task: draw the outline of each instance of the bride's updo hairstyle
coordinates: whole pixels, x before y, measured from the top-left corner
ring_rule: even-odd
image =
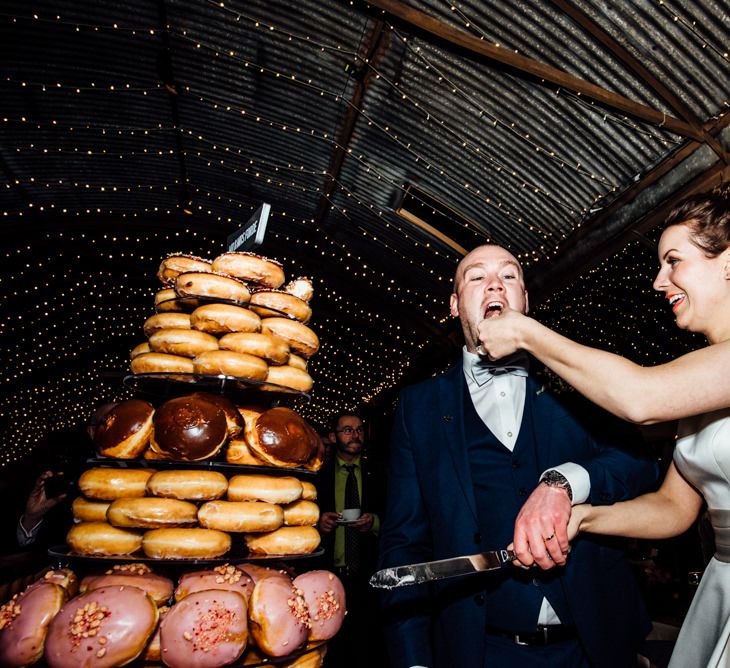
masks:
[[[730,186],[724,186],[723,189],[691,196],[683,200],[669,212],[664,228],[684,224],[692,231],[692,241],[698,247],[709,257],[716,257],[730,246]]]

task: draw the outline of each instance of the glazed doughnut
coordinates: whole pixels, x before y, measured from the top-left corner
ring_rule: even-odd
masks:
[[[84,555],[112,556],[130,554],[139,550],[142,545],[142,536],[139,532],[115,527],[105,522],[82,522],[71,527],[66,536],[66,542],[74,553]]]
[[[192,360],[186,357],[161,353],[150,352],[137,355],[131,362],[130,368],[133,374],[154,373],[194,373],[194,366]]]
[[[144,334],[149,338],[156,330],[173,328],[178,329],[191,329],[191,318],[190,314],[171,312],[165,313],[158,313],[148,317],[143,326]]]
[[[346,612],[345,590],[343,584],[333,573],[323,570],[314,570],[297,576],[293,582],[294,590],[302,593],[308,608],[310,625],[308,636],[309,641],[329,640],[338,632],[342,625]]]
[[[154,427],[151,442],[152,450],[169,458],[186,461],[200,461],[214,456],[222,447],[228,438],[228,428],[225,413],[216,403],[207,399],[202,392],[168,400],[156,410],[153,420]]]
[[[81,593],[109,586],[125,587],[130,586],[138,587],[148,594],[158,607],[167,604],[172,597],[174,588],[173,581],[169,578],[151,573],[139,574],[132,571],[118,571],[116,572],[108,572],[102,575],[90,575],[83,578],[80,587]]]
[[[284,526],[274,531],[261,534],[244,534],[245,544],[250,553],[272,556],[311,554],[319,546],[321,539],[317,529],[311,526],[296,526],[290,527]]]
[[[143,453],[147,446],[152,432],[152,420],[155,408],[148,402],[137,399],[131,399],[117,403],[105,414],[96,427],[94,434],[94,444],[97,451],[101,456],[125,459],[137,458]]]
[[[256,456],[274,466],[293,467],[306,465],[311,460],[320,456],[323,446],[321,439],[315,430],[293,410],[283,407],[276,407],[259,414],[254,411],[245,410],[241,411],[246,423],[244,434],[249,447]]]
[[[293,353],[290,353],[288,364],[291,366],[304,371],[307,371],[307,367],[308,365],[307,360],[300,356]]]
[[[289,357],[289,345],[283,340],[278,337],[267,333],[255,332],[238,332],[224,335],[219,341],[219,345],[222,350],[229,350],[262,358],[271,364],[277,365],[286,364]]]
[[[36,663],[43,655],[44,643],[50,623],[62,608],[67,598],[67,592],[62,586],[50,582],[34,583],[22,592],[15,595],[0,608],[0,666],[21,667]]]
[[[155,471],[151,469],[113,468],[95,467],[82,472],[78,482],[79,489],[86,497],[91,499],[111,501],[118,498],[137,497],[144,497],[147,480]]]
[[[221,557],[229,551],[231,546],[231,537],[226,533],[216,530],[201,528],[174,528],[170,529],[156,529],[148,531],[144,534],[142,541],[142,548],[147,557],[157,559],[205,559]]]
[[[307,302],[292,294],[281,290],[261,290],[253,293],[250,302],[250,309],[263,318],[285,315],[289,316],[303,323],[307,323],[310,319],[313,311]]]
[[[99,501],[88,499],[82,496],[74,498],[72,505],[72,512],[74,520],[78,522],[91,522],[95,521],[106,522],[106,512],[110,504],[110,501]]]
[[[302,492],[302,484],[298,479],[291,476],[272,476],[256,474],[233,475],[229,480],[227,498],[231,501],[263,501],[273,504],[285,504],[300,499]]]
[[[233,276],[246,281],[260,284],[270,288],[278,288],[285,282],[285,275],[281,264],[277,261],[248,252],[227,252],[220,255],[213,260],[212,267],[213,271]]]
[[[284,287],[284,291],[297,297],[308,303],[313,296],[314,291],[312,283],[310,279],[306,277],[300,277],[291,281]]]
[[[236,437],[245,427],[245,421],[234,404],[227,398],[222,395],[204,392],[197,392],[190,395],[192,397],[200,397],[217,405],[224,412],[226,420],[228,432],[228,436],[232,438]]]
[[[160,625],[160,639],[161,653],[165,664],[171,668],[216,668],[233,663],[243,654],[248,640],[247,606],[245,598],[236,591],[218,590],[213,589],[193,593],[176,603],[165,616]]]
[[[181,273],[194,271],[195,272],[208,272],[212,271],[210,261],[196,256],[183,254],[171,254],[161,262],[157,275],[158,279],[165,285],[171,285],[176,277]]]
[[[317,336],[307,325],[292,319],[281,317],[266,318],[262,322],[262,331],[271,333],[285,340],[289,345],[291,350],[305,358],[309,358],[317,352],[319,348],[319,340]]]
[[[261,319],[256,313],[249,309],[234,305],[222,303],[212,303],[197,307],[191,314],[191,324],[194,329],[218,335],[234,332],[259,332],[261,328]]]
[[[287,526],[312,526],[316,525],[319,519],[320,513],[319,507],[313,501],[300,499],[283,507],[283,512],[284,524]]]
[[[107,521],[115,527],[149,529],[197,525],[197,506],[189,501],[158,497],[143,497],[141,498],[124,498],[113,501],[107,511]]]
[[[87,592],[67,602],[50,625],[45,645],[45,657],[50,668],[77,668],[81,666],[93,666],[97,668],[111,668],[129,663],[142,653],[157,624],[158,618],[158,608],[147,594],[137,587],[107,586]]]
[[[317,499],[317,491],[316,487],[312,482],[306,481],[301,481],[302,487],[303,487],[302,498],[303,500],[314,501]]]
[[[170,328],[155,331],[149,338],[149,344],[152,351],[193,358],[207,351],[218,350],[218,340],[210,334],[193,329],[180,329]]]
[[[309,613],[304,597],[295,591],[291,582],[285,582],[276,578],[266,578],[256,583],[249,604],[249,618],[251,635],[260,649],[270,656],[286,656],[305,644],[308,635]]]
[[[246,284],[236,278],[216,273],[188,272],[179,275],[175,280],[175,291],[179,297],[202,297],[235,301],[241,303],[248,303],[251,294]]]
[[[290,365],[284,365],[280,366],[273,366],[269,367],[266,382],[273,384],[304,392],[309,392],[313,386],[313,380],[307,371],[295,367]]]
[[[226,450],[226,462],[230,464],[257,466],[268,465],[268,462],[256,457],[249,447],[245,439],[232,439],[229,443]]]
[[[279,505],[257,501],[229,501],[218,500],[205,503],[198,510],[198,521],[202,527],[230,532],[256,532],[271,531],[281,527],[284,519],[284,513]]]
[[[68,568],[49,569],[36,584],[48,582],[62,586],[66,591],[69,598],[73,596],[78,592],[79,584],[76,574]]]
[[[237,592],[243,596],[248,604],[254,585],[253,579],[239,567],[229,564],[224,564],[209,570],[204,570],[185,573],[180,578],[175,593],[175,600],[179,601],[193,593],[210,589],[219,589]]]
[[[221,473],[217,471],[193,470],[187,469],[185,470],[166,470],[158,471],[149,478],[146,487],[147,494],[156,497],[161,497],[191,501],[208,501],[220,498],[225,495],[228,485],[227,478]]]
[[[265,381],[268,371],[268,366],[264,360],[255,356],[226,350],[219,350],[204,353],[193,360],[193,365],[195,372],[204,374],[223,375]]]
[[[132,360],[139,355],[151,352],[148,342],[143,342],[134,347],[130,352],[130,360]]]
[[[173,288],[167,288],[157,292],[154,297],[154,303],[156,312],[183,312],[186,310],[184,301],[177,299],[177,295]]]

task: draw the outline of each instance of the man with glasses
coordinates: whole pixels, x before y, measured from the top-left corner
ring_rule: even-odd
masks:
[[[373,642],[375,630],[368,632],[368,626],[373,624],[374,594],[368,586],[368,580],[374,571],[380,522],[378,514],[380,481],[364,453],[365,433],[362,419],[354,413],[336,415],[331,424],[330,438],[335,444],[335,454],[322,468],[318,477],[318,502],[322,511],[319,524],[327,567],[337,573],[345,585],[348,613],[342,630],[328,648],[326,666],[377,666],[379,643]]]

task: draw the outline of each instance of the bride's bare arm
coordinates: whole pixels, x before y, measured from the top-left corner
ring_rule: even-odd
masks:
[[[527,350],[592,401],[622,418],[636,423],[649,424],[698,414],[730,406],[730,341],[716,344],[687,354],[668,363],[652,367],[642,367],[620,356],[579,344],[549,329],[533,319],[508,309],[498,317],[484,320],[478,327],[482,349],[496,360],[520,348]]]

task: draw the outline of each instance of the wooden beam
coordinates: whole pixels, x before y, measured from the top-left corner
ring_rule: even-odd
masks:
[[[701,132],[685,121],[647,106],[540,62],[490,44],[483,40],[446,24],[418,10],[404,4],[399,0],[368,0],[369,4],[382,10],[418,29],[424,31],[459,47],[520,72],[560,86],[648,124],[663,128],[677,135],[694,139],[699,141],[703,139]]]

